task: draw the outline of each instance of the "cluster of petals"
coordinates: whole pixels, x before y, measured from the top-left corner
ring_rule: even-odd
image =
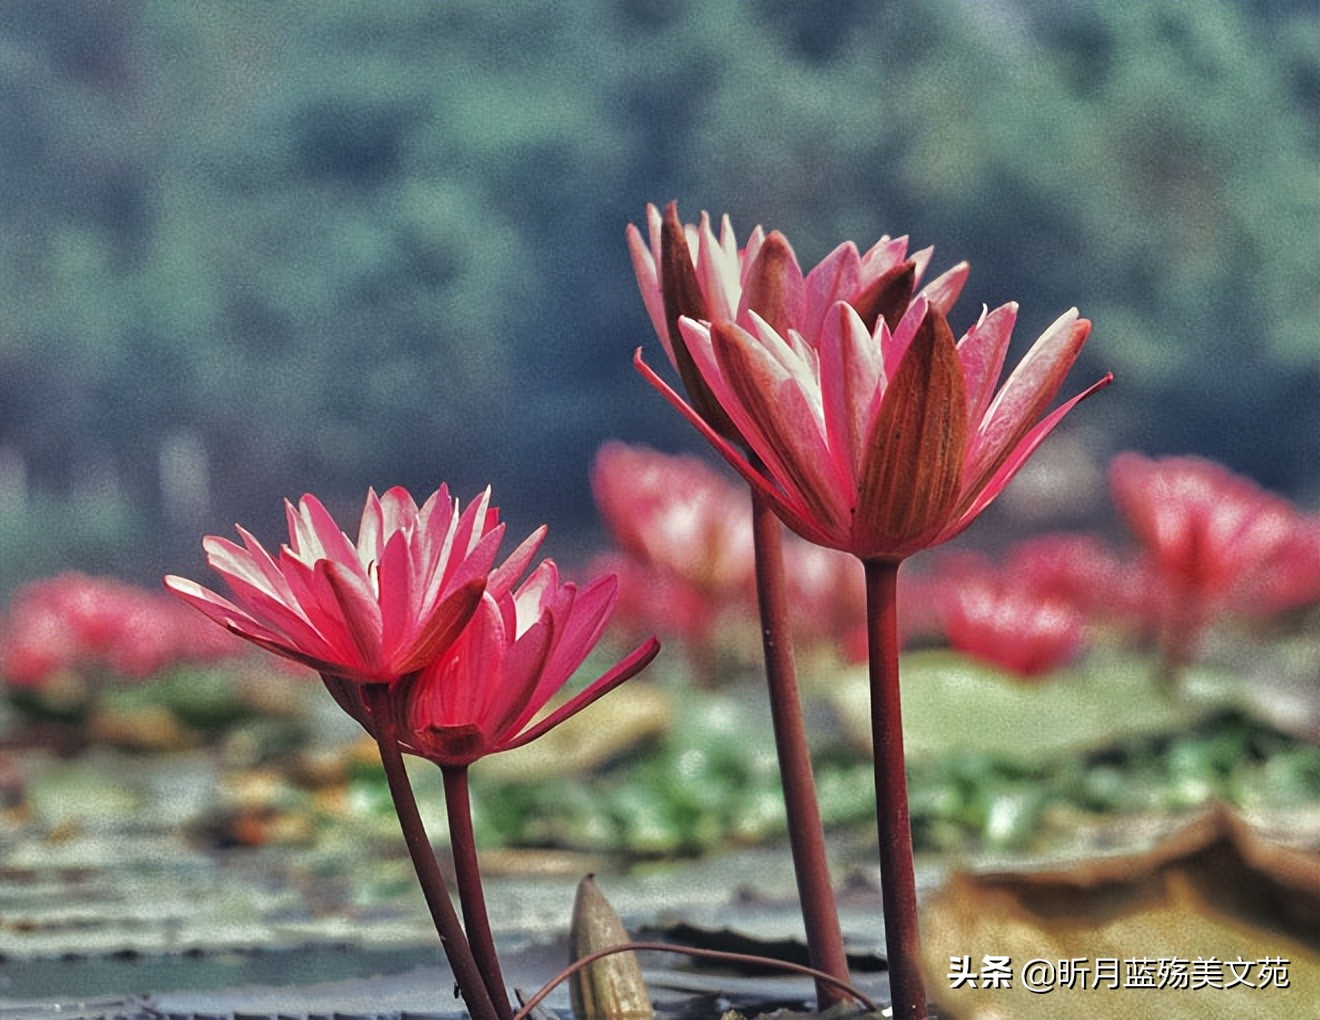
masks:
[[[868,559],[898,560],[958,535],[1004,488],[1043,439],[1088,390],[1041,419],[1080,350],[1090,325],[1070,310],[1046,331],[997,394],[994,389],[1017,309],[1010,304],[985,315],[956,345],[942,315],[920,298],[913,302],[892,334],[883,320],[869,332],[850,306],[841,303],[813,343],[793,331],[786,338],[760,320],[754,334],[730,323],[681,323],[688,347],[708,386],[756,458],[756,463],[718,434],[643,364],[649,378],[772,504],[785,521],[806,539]]]
[[[228,599],[190,580],[170,575],[164,583],[176,594],[237,635],[328,676],[355,683],[395,683],[429,664],[459,636],[488,591],[495,596],[510,589],[535,555],[546,529],[538,529],[497,569],[494,564],[504,530],[487,490],[464,507],[442,485],[420,508],[403,488],[392,488],[379,497],[371,490],[366,499],[356,542],[343,533],[320,501],[308,494],[296,506],[286,502],[289,541],[273,555],[243,528],[237,528],[242,545],[211,535],[204,540],[208,561],[226,582],[232,596]]]
[[[180,577],[167,577],[166,586],[215,621],[252,642],[318,670],[335,701],[372,733],[380,734],[364,693],[364,684],[388,684],[390,721],[402,749],[451,766],[528,742],[640,671],[659,651],[651,638],[565,705],[540,720],[535,717],[570,678],[599,640],[618,596],[615,577],[603,576],[582,587],[560,581],[556,565],[547,558],[521,582],[547,530],[539,527],[497,568],[495,562],[504,530],[488,490],[464,507],[443,486],[419,507],[402,487],[367,496],[356,542],[341,532],[324,506],[310,494],[288,509],[289,541],[274,557],[240,527],[241,545],[211,536],[204,541],[210,563],[228,583],[233,601]]]
[[[1147,458],[1135,453],[1124,453],[1110,463],[1110,483],[1113,502],[1142,549],[1144,571],[1169,614],[1185,618],[1190,613],[1205,623],[1218,614],[1261,617],[1320,602],[1320,521],[1297,510],[1292,504],[1216,463],[1196,457]]]
[[[1006,566],[997,570],[979,556],[965,555],[946,559],[932,585],[940,623],[951,648],[1023,679],[1034,679],[1050,673],[1073,659],[1083,645],[1086,617],[1076,605],[1057,595],[1052,595],[1038,587],[1031,575],[1018,573]]]
[[[446,653],[406,683],[398,700],[403,749],[446,766],[466,766],[484,755],[522,746],[577,712],[645,668],[658,651],[658,643],[650,639],[558,708],[537,718],[578,669],[602,636],[617,597],[617,583],[613,576],[601,576],[581,587],[560,581],[555,563],[547,558],[515,590],[498,595],[486,593],[471,622]]]
[[[852,241],[844,242],[805,275],[785,237],[776,231],[767,236],[759,224],[740,248],[728,216],[722,216],[718,238],[703,210],[699,224],[683,224],[672,201],[663,214],[653,205],[647,205],[647,238],[631,223],[627,229],[627,240],[640,292],[654,328],[698,412],[721,434],[736,442],[740,437],[693,361],[678,323],[682,317],[709,322],[733,322],[751,331],[757,314],[781,329],[791,328],[806,336],[816,335],[832,306],[843,300],[871,321],[891,302],[895,287],[912,287],[926,270],[933,248],[907,255],[908,239],[883,237],[863,254]],[[969,270],[962,262],[925,286],[921,293],[932,304],[947,311],[957,299]]]
[[[750,506],[746,494],[695,457],[665,454],[643,447],[609,442],[598,451],[590,478],[598,509],[619,548],[656,572],[705,597],[719,601],[741,594],[750,586],[754,567]]]
[[[852,244],[841,246],[804,277],[788,242],[776,233],[738,254],[741,287],[735,312],[692,301],[686,263],[666,251],[666,239],[675,233],[660,223],[661,259],[656,261],[656,227],[649,252],[634,240],[634,260],[649,309],[695,309],[662,324],[691,401],[687,403],[636,355],[638,369],[774,507],[787,524],[808,540],[867,559],[896,561],[959,534],[1002,490],[1063,416],[1108,377],[1044,417],[1091,329],[1073,308],[1054,322],[997,390],[1018,308],[1012,303],[987,311],[956,341],[945,316],[966,277],[966,266],[956,267],[920,292],[912,293],[928,254],[905,260],[906,240],[881,242],[862,257]],[[732,298],[731,240],[717,246],[724,258],[702,255],[712,247],[705,222],[698,230],[697,276],[703,301],[716,293]]]
[[[39,687],[65,672],[138,680],[180,663],[216,661],[239,654],[242,644],[214,629],[170,598],[118,580],[71,572],[21,585],[12,597],[8,613],[0,626],[0,678],[15,687]]]

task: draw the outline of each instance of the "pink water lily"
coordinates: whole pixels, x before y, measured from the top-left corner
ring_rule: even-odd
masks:
[[[728,216],[722,217],[718,239],[705,212],[697,225],[681,223],[675,202],[670,202],[662,215],[654,205],[647,205],[648,239],[631,223],[626,232],[634,270],[652,324],[697,411],[726,439],[740,441],[717,395],[713,394],[695,363],[679,324],[681,317],[710,322],[729,321],[752,331],[757,316],[785,334],[789,328],[809,337],[818,333],[829,310],[840,300],[851,305],[868,325],[884,316],[893,322],[907,305],[931,258],[932,247],[908,255],[908,237],[882,237],[863,254],[851,240],[839,245],[809,273],[803,273],[791,245],[778,230],[768,235],[757,225],[740,249]],[[925,286],[920,295],[947,313],[962,290],[970,268],[962,261]]]
[[[546,559],[517,589],[497,595],[486,594],[468,626],[447,652],[405,685],[397,702],[402,714],[400,730],[403,749],[446,766],[465,766],[484,756],[526,744],[584,708],[643,669],[656,656],[660,644],[652,637],[596,680],[542,719],[537,715],[566,684],[599,641],[617,599],[617,581],[612,575],[598,578],[580,588],[571,582],[561,583],[555,563]]]
[[[787,524],[808,540],[870,559],[894,561],[958,535],[999,494],[1049,432],[1076,403],[1111,380],[1109,375],[1042,418],[1081,350],[1091,326],[1074,308],[1052,323],[996,393],[1017,310],[1012,302],[987,313],[957,342],[941,309],[927,297],[918,295],[892,328],[882,315],[869,327],[851,304],[836,301],[815,334],[777,330],[755,312],[749,312],[750,329],[733,322],[680,320],[683,338],[702,379],[752,453],[751,459],[720,435],[636,355],[639,371],[685,415],[738,471],[766,497]]]
[[[533,558],[546,529],[535,531],[498,569],[493,566],[504,531],[487,490],[462,509],[444,485],[419,508],[405,489],[394,487],[381,496],[368,492],[356,542],[345,535],[319,500],[307,494],[296,507],[286,502],[290,540],[274,556],[240,526],[241,545],[213,535],[203,540],[209,564],[227,581],[232,601],[190,580],[172,575],[164,580],[169,589],[230,631],[271,651],[314,668],[325,676],[353,683],[394,683],[432,663],[461,634],[487,590],[496,595],[509,589]]]

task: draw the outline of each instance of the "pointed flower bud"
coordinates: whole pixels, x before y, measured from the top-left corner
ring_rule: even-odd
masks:
[[[570,998],[574,1016],[586,1020],[651,1020],[654,1012],[640,966],[634,953],[630,951],[607,956],[588,965],[573,974],[570,980]],[[572,960],[580,960],[598,951],[629,943],[629,935],[618,916],[590,874],[579,882],[575,898],[570,930]]]

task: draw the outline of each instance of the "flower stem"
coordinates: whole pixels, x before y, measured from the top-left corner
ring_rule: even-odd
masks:
[[[669,953],[690,956],[695,959],[726,963],[763,970],[768,969],[809,976],[838,990],[841,1002],[851,998],[869,1011],[868,1016],[876,1014],[877,1006],[864,994],[847,983],[818,969],[771,957],[656,942],[629,942],[602,948],[574,961],[523,1003],[512,1020],[526,1020],[532,1016],[532,1012],[556,987],[579,971],[600,960],[619,953],[643,951],[655,953]]]
[[[482,972],[488,992],[502,1020],[508,1020],[512,1013],[489,922],[482,884],[472,822],[467,766],[442,766],[451,845],[463,918],[473,954]]]
[[[831,881],[791,642],[782,549],[782,526],[765,499],[752,490],[756,582],[772,720],[786,806],[789,837],[811,966],[846,984],[849,972]],[[845,1000],[837,985],[816,980],[817,1005],[823,1009]]]
[[[920,946],[902,727],[898,656],[897,595],[898,562],[865,560],[872,727],[883,907],[893,1015],[898,1020],[925,1020],[928,1014],[923,980],[920,971]]]
[[[439,937],[454,974],[456,984],[474,1020],[502,1020],[492,1002],[445,886],[443,877],[423,825],[406,773],[396,737],[396,726],[390,704],[390,691],[386,684],[365,684],[364,693],[392,799],[412,862]]]

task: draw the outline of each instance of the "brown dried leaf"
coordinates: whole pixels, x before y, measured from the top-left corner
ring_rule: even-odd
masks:
[[[1320,855],[1265,840],[1231,812],[1216,808],[1144,852],[1090,860],[1045,871],[957,875],[925,906],[925,960],[928,991],[946,1013],[961,1020],[1000,1018],[1170,1018],[1277,1017],[1283,1020],[1315,1015],[1320,1001]],[[1149,961],[1157,980],[1161,961],[1186,961],[1186,969],[1220,975],[1225,986],[1236,981],[1232,960],[1252,984],[1261,984],[1259,962],[1266,957],[1287,960],[1287,986],[1183,987],[1145,987],[1132,961]],[[1075,986],[1036,993],[1024,986],[1024,965],[1038,959],[1057,967],[1059,960],[1085,959],[1090,971]],[[968,955],[971,972],[978,973],[987,954],[1011,958],[1011,988],[954,986],[955,961]],[[1096,985],[1095,968],[1098,959],[1117,960],[1117,989],[1107,978]]]

